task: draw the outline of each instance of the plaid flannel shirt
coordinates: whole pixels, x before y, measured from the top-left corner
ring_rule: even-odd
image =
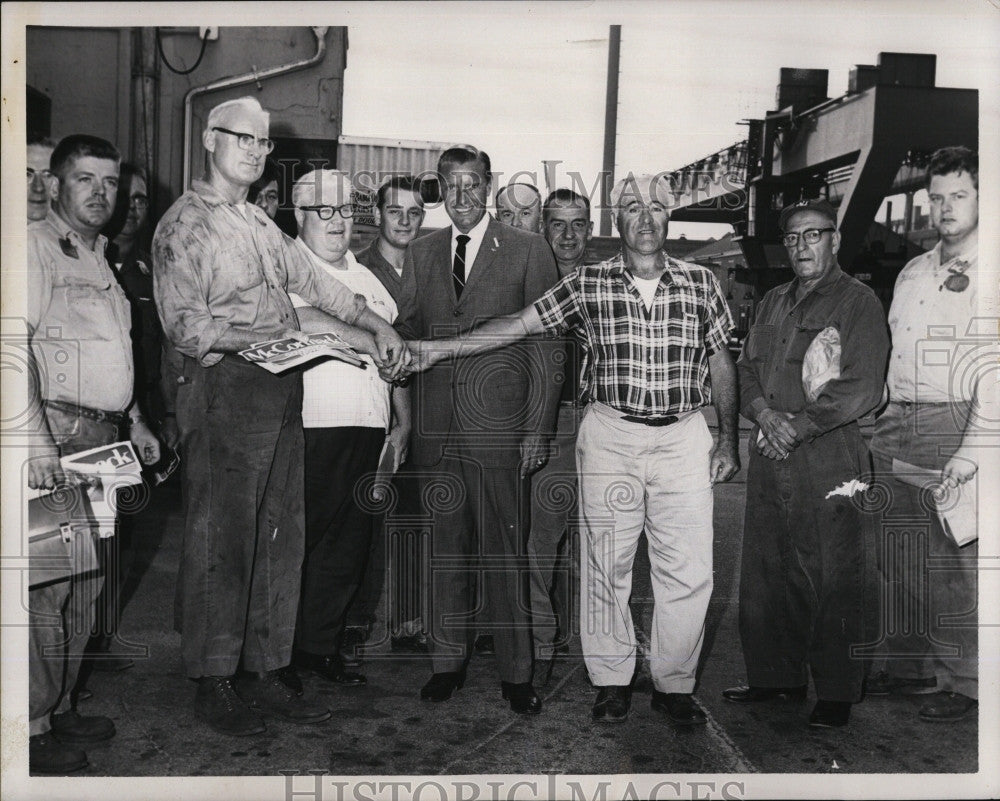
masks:
[[[662,275],[649,312],[620,254],[600,264],[582,267],[564,278],[533,304],[547,331],[561,335],[574,328],[588,342],[588,363],[584,369],[587,399],[602,402],[626,414],[649,417],[683,413],[711,403],[708,356],[726,347],[734,322],[717,281],[709,269],[667,257],[667,268]]]

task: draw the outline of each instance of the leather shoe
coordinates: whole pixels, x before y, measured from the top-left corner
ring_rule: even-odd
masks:
[[[547,686],[550,682],[553,670],[553,659],[536,659],[533,668],[533,675],[532,679],[533,683],[543,688]]]
[[[599,688],[592,710],[592,717],[595,721],[605,723],[617,723],[626,720],[629,712],[631,696],[631,688],[627,685],[624,686],[604,686]]]
[[[209,677],[200,678],[195,700],[195,713],[198,718],[206,722],[214,731],[234,736],[249,736],[265,732],[266,728],[262,718],[250,710],[246,702],[237,694],[229,677]]]
[[[294,663],[297,668],[309,671],[329,682],[344,686],[357,686],[367,684],[367,678],[361,674],[347,671],[339,655],[317,655],[302,651],[295,653]]]
[[[809,717],[809,726],[823,728],[830,728],[841,727],[847,724],[849,719],[852,705],[850,702],[831,701],[819,699]]]
[[[936,677],[920,678],[895,677],[884,671],[880,671],[867,679],[865,683],[865,696],[870,697],[883,697],[891,695],[901,695],[908,696],[933,694],[937,692],[937,682]]]
[[[59,741],[64,743],[79,744],[102,742],[113,737],[116,732],[114,724],[109,718],[101,716],[85,716],[78,714],[74,709],[63,713],[51,715],[51,731]]]
[[[479,635],[475,641],[473,647],[476,653],[482,655],[491,655],[495,654],[495,643],[493,635]]]
[[[962,694],[951,692],[942,692],[918,710],[920,719],[933,722],[950,722],[958,720],[978,709],[978,701]]]
[[[518,714],[535,715],[541,713],[542,703],[531,682],[517,683],[501,682],[502,697],[509,701],[511,709]]]
[[[705,713],[696,703],[691,694],[677,693],[665,693],[653,689],[651,701],[651,708],[666,714],[673,723],[681,725],[693,725],[704,724],[708,721]]]
[[[51,731],[29,737],[29,770],[30,774],[64,775],[87,767],[88,763],[87,757],[84,751],[65,745],[51,735]]]
[[[420,634],[395,636],[391,638],[391,651],[395,653],[409,653],[426,654],[430,652],[427,643],[426,635],[419,633]]]
[[[420,699],[435,702],[442,702],[448,700],[452,695],[454,691],[459,689],[463,686],[465,679],[465,671],[457,671],[455,672],[446,672],[434,673],[429,680],[420,691]]]
[[[302,696],[304,692],[303,683],[294,666],[290,665],[274,671],[278,679],[298,696]]]
[[[742,685],[724,690],[722,694],[725,699],[732,702],[744,704],[774,700],[795,701],[804,701],[807,694],[807,686],[789,687],[765,687]]]
[[[253,674],[238,681],[238,692],[251,710],[265,716],[276,717],[294,723],[309,724],[318,723],[328,720],[331,716],[330,710],[321,706],[314,705],[300,697],[279,679],[275,670],[265,673]]]

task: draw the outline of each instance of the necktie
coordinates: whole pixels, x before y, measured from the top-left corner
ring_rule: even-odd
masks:
[[[460,298],[465,285],[466,271],[465,267],[466,245],[470,238],[468,235],[461,234],[456,237],[457,243],[455,253],[453,267],[453,279],[456,297]]]

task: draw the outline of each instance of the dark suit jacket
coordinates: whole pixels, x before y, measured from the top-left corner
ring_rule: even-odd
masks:
[[[553,431],[561,382],[554,379],[563,372],[551,362],[556,351],[551,342],[533,339],[474,357],[446,361],[415,377],[412,391],[413,417],[409,460],[416,466],[433,466],[441,460],[445,448],[475,457],[484,467],[513,467],[519,463],[519,443],[528,433]],[[532,303],[557,281],[557,272],[552,252],[542,236],[511,228],[491,219],[460,300],[456,298],[452,278],[451,226],[412,241],[405,255],[397,330],[407,339],[430,339],[456,335],[489,318],[518,312]]]

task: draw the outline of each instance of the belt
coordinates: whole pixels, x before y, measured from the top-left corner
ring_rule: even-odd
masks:
[[[106,411],[78,405],[63,401],[49,400],[43,400],[43,406],[79,417],[83,417],[98,422],[105,422],[112,423],[117,427],[122,427],[128,419],[127,413]]]
[[[620,417],[621,420],[653,427],[658,427],[670,425],[678,421],[678,417],[673,415],[654,417],[642,417],[629,415]]]

